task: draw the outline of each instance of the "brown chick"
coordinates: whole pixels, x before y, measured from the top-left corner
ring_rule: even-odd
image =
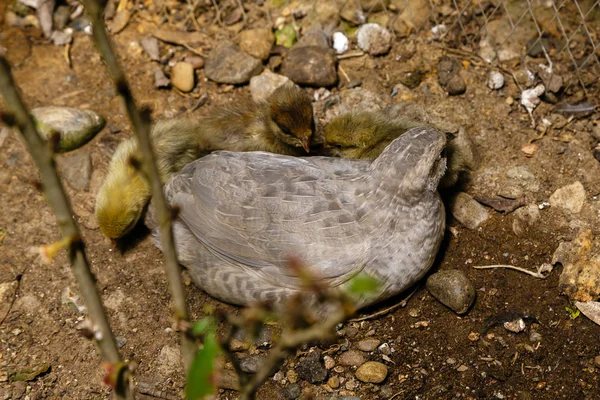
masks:
[[[219,150],[242,151],[263,151],[288,155],[307,155],[314,128],[314,118],[310,99],[300,88],[284,85],[273,92],[267,101],[258,103],[246,100],[228,107],[216,109],[205,119],[200,121],[186,120],[178,120],[158,122],[151,133],[161,179],[163,183],[174,173],[190,162],[213,151]],[[112,158],[107,176],[97,195],[95,213],[101,231],[111,239],[117,239],[125,235],[136,225],[151,197],[151,188],[148,182],[130,163],[131,158],[141,159],[136,138],[130,138],[119,145]]]
[[[346,113],[335,118],[325,127],[324,138],[327,155],[350,159],[358,159],[373,160],[378,157],[385,147],[395,139],[413,128],[428,126],[428,124],[402,117],[391,119],[384,114],[379,112],[360,111],[353,113]],[[463,129],[456,138],[448,142],[446,147],[447,165],[446,173],[440,182],[440,188],[448,188],[455,185],[461,172],[469,170],[474,166],[474,156],[471,145],[466,137]]]
[[[230,106],[214,110],[203,122],[198,134],[199,143],[202,148],[211,151],[219,150],[238,151],[264,151],[281,154],[298,156],[308,154],[314,130],[314,120],[311,100],[306,93],[296,86],[286,84],[276,89],[264,102],[256,102],[246,99]]]

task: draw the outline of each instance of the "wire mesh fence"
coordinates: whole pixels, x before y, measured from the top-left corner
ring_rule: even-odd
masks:
[[[306,17],[313,23],[311,10],[321,12],[337,7],[337,16],[341,24],[357,25],[366,22],[376,22],[387,26],[399,40],[415,34],[424,34],[435,40],[439,40],[450,49],[457,49],[479,57],[488,63],[511,70],[533,60],[539,65],[543,63],[546,70],[563,78],[566,87],[578,85],[587,97],[597,94],[600,71],[600,0],[342,0],[326,1],[304,0],[258,0],[274,11],[267,16],[275,24],[278,16],[290,17],[296,22]],[[229,10],[242,9],[249,3],[241,0],[206,0],[206,5],[214,8],[219,19],[232,14]]]

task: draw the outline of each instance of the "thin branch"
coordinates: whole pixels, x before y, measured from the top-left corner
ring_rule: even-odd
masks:
[[[68,241],[68,256],[73,272],[86,305],[95,332],[94,337],[98,345],[103,359],[112,364],[123,363],[115,339],[109,325],[107,317],[95,285],[95,278],[90,268],[78,227],[73,219],[70,204],[55,168],[54,156],[50,143],[46,142],[37,132],[34,121],[17,90],[8,62],[0,55],[0,92],[4,98],[7,113],[4,117],[5,122],[18,128],[39,171],[45,196],[55,215],[63,238],[74,238]],[[122,376],[122,381],[114,392],[117,399],[133,399],[133,394],[130,373],[126,371]]]
[[[83,0],[86,9],[92,25],[94,41],[106,64],[110,75],[119,93],[123,99],[143,156],[142,170],[149,179],[152,187],[153,200],[157,215],[163,252],[165,259],[165,267],[172,297],[176,324],[179,329],[182,348],[182,359],[187,373],[195,353],[195,346],[193,342],[188,336],[185,327],[189,325],[189,316],[186,303],[184,287],[181,280],[181,268],[177,260],[172,229],[172,215],[164,195],[154,153],[149,135],[150,127],[149,118],[138,110],[124,74],[111,47],[102,18],[102,10],[99,0]]]

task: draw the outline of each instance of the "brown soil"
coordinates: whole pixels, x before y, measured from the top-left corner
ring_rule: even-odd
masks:
[[[581,215],[575,218],[553,208],[542,210],[541,218],[522,236],[515,236],[512,227],[514,216],[494,212],[481,229],[471,232],[450,218],[444,247],[435,268],[456,268],[465,272],[478,290],[477,302],[468,314],[460,318],[420,288],[406,308],[358,325],[356,335],[345,334],[340,340],[347,348],[369,335],[393,347],[387,381],[382,385],[360,384],[353,391],[342,387],[335,393],[368,399],[391,398],[448,399],[452,398],[519,399],[594,399],[600,397],[600,366],[594,366],[594,357],[599,356],[600,327],[582,316],[572,320],[564,308],[570,304],[558,289],[559,267],[544,281],[508,270],[474,271],[470,265],[507,263],[533,268],[549,260],[560,241],[574,238],[578,224],[590,224],[600,209],[594,196],[600,192],[598,162],[592,157],[591,119],[576,120],[565,140],[558,140],[560,132],[551,132],[537,143],[539,148],[532,158],[527,158],[520,147],[536,134],[530,127],[530,119],[517,104],[508,105],[505,99],[519,95],[512,81],[500,92],[490,92],[485,85],[488,69],[470,64],[465,71],[467,94],[449,98],[438,85],[435,65],[443,52],[439,46],[415,37],[396,42],[387,57],[345,60],[340,63],[349,76],[363,80],[363,87],[389,94],[397,76],[420,65],[427,71],[424,82],[411,92],[411,99],[450,121],[464,125],[481,155],[480,168],[526,166],[540,181],[540,190],[527,194],[529,204],[545,202],[555,189],[578,180],[584,184],[588,198]],[[174,396],[183,386],[177,335],[171,331],[170,299],[160,253],[146,236],[123,252],[111,248],[93,222],[94,196],[116,144],[131,134],[129,123],[104,66],[88,35],[77,33],[70,51],[72,69],[66,65],[63,48],[45,43],[36,32],[13,29],[3,45],[13,52],[26,52],[13,74],[29,107],[60,105],[92,109],[107,117],[108,125],[122,131],[112,135],[107,128],[86,147],[91,150],[93,170],[89,189],[78,193],[68,188],[114,332],[126,342],[120,351],[137,364],[135,380]],[[97,399],[109,397],[109,390],[102,382],[103,372],[95,345],[77,333],[76,326],[84,317],[64,298],[68,287],[77,297],[77,287],[64,254],[47,266],[28,253],[28,248],[58,240],[56,222],[41,193],[35,188],[36,168],[16,135],[11,133],[0,146],[0,230],[7,233],[0,241],[0,283],[11,282],[22,275],[13,305],[0,327],[0,370],[32,368],[49,362],[51,371],[24,385],[0,380],[1,398],[46,398]],[[208,92],[209,104],[191,113],[195,100],[170,91],[153,88],[153,65],[135,45],[152,28],[136,16],[122,33],[111,36],[139,104],[151,105],[155,119],[183,116],[202,117],[211,107],[249,95],[248,86],[225,87],[206,81],[199,70],[200,93]],[[489,318],[500,317],[507,311],[528,316],[537,320],[524,333],[512,334],[501,326],[491,327],[477,342],[469,339],[470,332],[484,332]],[[193,318],[201,317],[206,304],[233,310],[188,284],[187,293]],[[259,392],[258,398],[281,398],[283,384],[269,380]],[[463,189],[473,195],[487,194],[485,184],[473,184],[477,171],[463,183]],[[407,61],[395,61],[415,42],[417,52]],[[319,396],[329,395],[322,386],[301,382]],[[551,105],[543,104],[536,111],[537,117],[550,114]],[[234,391],[220,391],[219,399],[236,398]],[[541,333],[541,343],[530,342],[530,331]],[[382,361],[376,352],[366,358]],[[354,377],[349,368],[340,377]],[[290,360],[281,368],[284,374],[290,367]],[[418,321],[427,321],[427,326],[415,327]],[[236,36],[227,29],[219,35]],[[177,47],[178,56],[189,53]],[[31,51],[21,47],[26,42]]]

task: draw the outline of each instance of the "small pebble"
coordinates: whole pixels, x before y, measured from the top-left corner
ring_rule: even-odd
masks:
[[[338,376],[332,376],[327,382],[327,383],[331,388],[336,389],[340,386],[340,380]]]
[[[384,355],[389,356],[391,353],[391,349],[388,343],[382,343],[378,348],[379,352]]]
[[[142,47],[148,56],[152,61],[160,61],[160,55],[158,39],[154,37],[146,37],[141,40],[140,43]]]
[[[456,360],[453,358],[448,358],[446,361],[446,363],[451,365],[456,363]]]
[[[357,32],[357,40],[359,48],[373,56],[384,55],[388,53],[391,47],[392,35],[388,30],[375,23],[367,23],[360,27]]]
[[[355,389],[357,386],[357,382],[352,379],[348,379],[350,380],[346,381],[345,386],[346,389],[351,391]]]
[[[480,334],[476,332],[470,332],[468,336],[468,339],[473,342],[475,342],[479,340],[480,338]]]
[[[171,71],[171,77],[170,81],[173,86],[183,92],[190,92],[194,87],[195,82],[194,69],[191,63],[185,62],[177,62],[173,67]]]
[[[542,336],[539,332],[535,331],[531,331],[530,336],[530,338],[529,338],[531,342],[539,342],[542,340]]]
[[[353,367],[352,366],[358,367],[362,365],[366,361],[362,353],[354,350],[350,350],[343,353],[338,360],[341,365]]]
[[[490,89],[497,90],[503,87],[504,85],[504,78],[503,74],[497,71],[491,71],[488,78],[487,85]]]
[[[472,283],[462,271],[456,270],[444,270],[433,274],[427,279],[426,286],[431,295],[443,304],[451,309],[458,314],[465,314],[475,301],[476,296],[476,292]]]
[[[265,360],[265,356],[257,354],[253,355],[250,355],[240,360],[239,365],[243,372],[250,373],[255,373],[260,367]]]
[[[293,400],[298,399],[302,395],[302,391],[300,385],[296,383],[292,383],[283,389],[282,394],[285,399],[289,400]]]
[[[291,383],[296,383],[298,379],[298,374],[293,370],[291,369],[287,371],[286,376],[287,380]]]
[[[332,37],[333,41],[333,47],[336,51],[337,54],[343,54],[348,50],[349,46],[349,39],[341,32],[334,32]]]
[[[599,355],[594,358],[594,363],[596,366],[596,367],[600,368],[600,355]]]
[[[371,338],[373,339],[365,339],[358,342],[357,347],[360,350],[366,352],[370,352],[375,350],[381,343],[381,341],[377,339]]]
[[[468,194],[463,192],[459,192],[450,203],[450,212],[464,227],[475,230],[490,217],[489,213],[486,208],[475,200]]]
[[[456,370],[459,372],[464,372],[468,370],[468,366],[464,365],[460,365]]]
[[[511,332],[515,333],[519,333],[525,330],[526,326],[525,321],[521,318],[518,319],[513,321],[508,321],[503,324],[504,328]]]
[[[320,352],[314,351],[309,353],[306,357],[297,364],[296,369],[298,376],[302,379],[314,384],[322,382],[327,378],[328,373],[320,359]]]
[[[549,201],[553,207],[559,207],[571,213],[576,214],[582,210],[586,197],[585,189],[581,182],[578,181],[558,189],[550,196]]]
[[[329,370],[335,367],[335,360],[331,357],[327,355],[323,357],[323,359],[325,367],[328,371]]]
[[[361,381],[367,383],[380,383],[384,381],[387,376],[388,368],[384,364],[377,362],[373,361],[369,361],[360,366],[356,372],[356,377]]]

